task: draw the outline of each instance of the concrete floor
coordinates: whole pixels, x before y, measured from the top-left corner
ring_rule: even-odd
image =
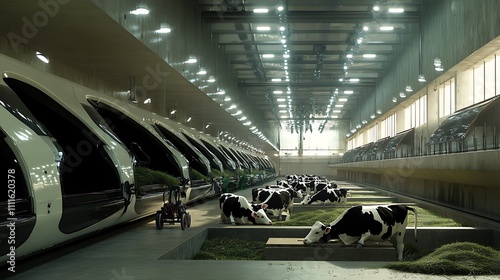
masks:
[[[14,280],[20,279],[53,280],[75,280],[79,279],[92,280],[104,279],[109,280],[131,280],[152,279],[181,280],[201,279],[206,280],[236,279],[240,280],[251,279],[273,280],[310,279],[385,279],[499,279],[498,276],[473,277],[457,276],[451,277],[424,275],[397,272],[383,268],[386,262],[304,261],[212,261],[168,260],[159,258],[185,240],[209,226],[214,227],[225,226],[220,223],[220,218],[217,200],[212,200],[205,203],[187,208],[192,216],[192,227],[182,232],[179,225],[166,225],[163,230],[156,230],[154,221],[146,221],[134,227],[125,228],[123,232],[87,245],[83,245],[76,251],[72,245],[73,252],[66,253],[61,256],[44,255],[39,258],[52,259],[32,268],[25,268],[23,272],[0,274],[0,279],[8,278]],[[250,198],[250,189],[237,192]]]

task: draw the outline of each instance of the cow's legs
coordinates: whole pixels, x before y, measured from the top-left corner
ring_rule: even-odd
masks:
[[[370,232],[368,232],[363,234],[362,234],[359,240],[358,239],[358,243],[357,248],[362,248],[364,246],[364,242],[371,236]]]
[[[231,223],[230,218],[231,217],[226,216],[221,210],[221,219],[222,223]]]
[[[404,242],[404,232],[398,232],[396,235],[396,247],[398,255],[398,261],[402,261],[403,260]]]

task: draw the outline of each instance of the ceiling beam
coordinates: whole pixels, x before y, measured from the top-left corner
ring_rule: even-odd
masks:
[[[293,50],[290,55],[292,57],[298,55],[308,55],[315,56],[316,54],[309,50]],[[328,50],[321,53],[326,56],[331,55],[340,55],[345,56],[346,52],[345,50],[338,50],[328,51]],[[245,50],[237,51],[239,50],[230,51],[226,50],[225,55],[227,56],[244,55],[248,53],[250,52],[248,51],[243,51]],[[394,54],[394,50],[377,50],[373,51],[369,51],[369,53],[371,53],[379,55],[390,55]],[[270,54],[274,54],[279,56],[283,55],[283,51],[281,50],[279,51],[265,51],[265,53]],[[262,51],[254,50],[256,51],[252,51],[252,53],[256,54],[260,54],[264,52]]]
[[[283,59],[278,60],[264,59],[266,58],[262,59],[236,60],[232,60],[231,63],[233,65],[239,65],[241,64],[246,65],[250,61],[256,60],[257,61],[261,61],[264,63],[268,63],[283,64]],[[314,65],[318,64],[318,60],[300,60],[288,59],[288,65],[308,65],[312,64]],[[375,59],[368,58],[370,59],[365,59],[361,61],[358,60],[354,63],[381,63],[388,62],[388,59],[374,58]],[[343,65],[347,62],[343,61],[334,61],[324,60],[320,63],[323,65]],[[355,67],[355,65],[351,65],[350,67]]]
[[[288,44],[292,46],[301,45],[317,45],[315,44],[324,45],[349,45],[345,39],[340,41],[289,41]],[[401,41],[363,41],[363,45],[399,45]],[[279,41],[255,41],[255,45],[275,46],[274,45],[278,46],[282,46],[282,43]],[[244,42],[218,42],[219,45],[230,46],[234,46],[247,44]]]
[[[314,30],[312,29],[302,30],[298,30],[294,29],[290,31],[290,35],[297,34],[313,34],[317,33],[328,34],[342,34],[346,33],[351,34],[356,31],[352,29],[340,30],[332,30],[318,29]],[[212,29],[212,34],[265,34],[274,35],[274,33],[270,33],[270,31],[246,30],[222,30]],[[391,31],[390,30],[390,34],[408,34],[409,32],[405,29],[395,29]],[[388,31],[372,30],[365,32],[371,34],[388,34]]]
[[[288,11],[286,14],[288,23],[361,23],[372,22],[374,19],[374,15],[372,11]],[[256,14],[252,11],[230,12],[204,11],[206,12],[202,12],[202,17],[206,23],[228,22],[235,23],[278,23],[280,22],[277,14],[273,13],[261,14]],[[418,23],[420,12],[414,11],[408,11],[402,14],[391,14],[387,20],[391,23]]]

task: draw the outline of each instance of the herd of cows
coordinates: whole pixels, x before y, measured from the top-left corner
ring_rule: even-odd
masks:
[[[249,223],[263,225],[271,225],[272,221],[269,216],[282,220],[282,214],[286,215],[285,221],[289,219],[292,213],[294,198],[302,199],[301,205],[312,204],[345,203],[347,199],[348,190],[340,188],[334,183],[314,175],[288,175],[285,180],[281,180],[275,185],[252,189],[252,203],[244,196],[231,193],[225,193],[220,196],[219,203],[222,223],[232,223],[231,216],[235,224],[245,224]],[[357,244],[358,248],[363,246],[366,240],[381,241],[389,240],[392,236],[396,236],[396,247],[398,254],[398,260],[402,260],[404,246],[403,242],[408,220],[408,211],[412,211],[415,216],[415,239],[417,235],[417,213],[414,208],[404,205],[386,205],[354,206],[346,210],[338,217],[330,223],[326,225],[319,221],[314,224],[309,233],[303,240],[304,245],[315,243],[325,243],[332,239],[339,239],[346,245]]]

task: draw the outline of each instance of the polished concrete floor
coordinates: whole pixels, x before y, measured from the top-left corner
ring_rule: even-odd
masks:
[[[145,221],[131,227],[125,227],[123,232],[102,238],[89,244],[82,244],[81,248],[77,249],[73,246],[69,247],[71,251],[56,255],[51,254],[39,256],[44,260],[32,268],[23,268],[23,272],[0,274],[0,279],[7,277],[13,280],[21,279],[40,280],[75,280],[79,279],[92,280],[104,279],[109,280],[137,280],[146,279],[189,280],[193,279],[208,280],[213,279],[219,280],[232,279],[239,280],[250,279],[254,280],[323,279],[385,279],[499,279],[498,276],[475,277],[471,276],[438,276],[402,273],[383,268],[386,262],[302,261],[213,261],[171,260],[159,259],[167,252],[187,239],[208,227],[226,226],[221,224],[217,200],[212,200],[202,204],[193,206],[188,209],[192,216],[192,227],[182,232],[179,225],[166,225],[163,230],[156,230],[154,221]],[[250,197],[250,188],[237,193]]]

